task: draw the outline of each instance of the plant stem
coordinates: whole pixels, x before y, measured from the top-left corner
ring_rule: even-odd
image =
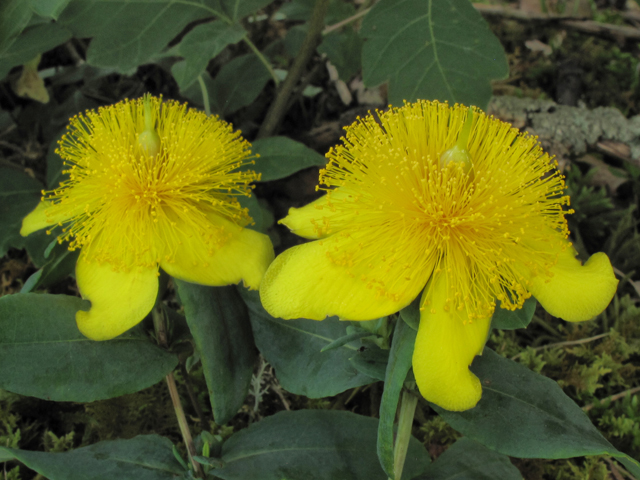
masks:
[[[196,475],[199,478],[204,478],[204,473],[200,464],[192,458],[197,454],[194,444],[179,396],[173,373],[171,372],[166,376],[166,380],[169,391],[184,442],[187,448],[188,454]]]
[[[364,16],[370,11],[372,7],[370,7],[358,12],[352,16],[345,19],[335,24],[328,26],[323,30],[322,35],[326,35],[347,25],[355,21]]]
[[[211,115],[209,95],[208,96],[208,91],[201,74],[197,78],[198,81],[200,86],[202,95],[203,97],[203,101],[205,113],[209,116]]]
[[[189,374],[184,364],[180,362],[180,370],[185,383],[185,386],[193,407],[199,419],[200,425],[203,430],[206,429],[206,423],[204,413],[200,405],[197,400]]]
[[[177,389],[173,372],[170,372],[165,378],[176,415],[181,433],[186,446],[190,461],[191,461],[196,477],[200,478],[204,478],[204,473],[201,465],[192,458],[197,454]],[[166,325],[164,315],[159,304],[156,304],[152,311],[152,316],[158,345],[166,348],[168,345],[167,338]]]
[[[280,84],[280,81],[274,71],[270,63],[266,58],[259,50],[256,46],[246,35],[243,39],[244,41],[264,65],[267,69],[275,84],[277,88]]]
[[[401,480],[403,469],[410,440],[414,416],[417,404],[418,398],[407,390],[404,390],[402,396],[398,421],[398,427],[394,449],[394,480]]]
[[[308,24],[308,30],[302,46],[275,98],[269,109],[258,133],[257,138],[263,138],[271,136],[276,130],[285,114],[289,98],[294,88],[302,74],[308,62],[320,41],[322,29],[324,25],[324,19],[328,10],[329,0],[316,0],[313,12],[310,20]]]

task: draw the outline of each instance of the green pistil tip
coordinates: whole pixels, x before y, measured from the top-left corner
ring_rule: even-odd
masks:
[[[160,138],[155,129],[155,124],[151,107],[151,97],[149,94],[145,94],[143,99],[145,130],[138,136],[138,143],[142,150],[151,157],[155,157],[160,151]]]
[[[472,169],[472,161],[467,146],[471,131],[473,120],[473,111],[472,107],[469,107],[466,120],[461,130],[455,145],[441,155],[441,166],[443,167],[451,163],[457,163],[462,165],[466,174]]]

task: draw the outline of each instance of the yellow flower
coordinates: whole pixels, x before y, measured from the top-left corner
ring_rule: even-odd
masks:
[[[328,152],[329,164],[320,174],[320,188],[328,194],[303,208],[291,210],[282,222],[296,234],[316,241],[291,248],[276,258],[265,274],[260,289],[262,304],[271,315],[288,319],[301,317],[320,320],[331,314],[347,320],[369,320],[391,314],[410,304],[422,291],[420,324],[413,356],[413,369],[420,392],[426,399],[452,411],[473,408],[481,397],[481,383],[467,368],[485,344],[497,298],[504,308],[515,310],[532,294],[550,314],[571,321],[587,320],[604,310],[618,286],[607,256],[599,252],[581,266],[569,241],[564,206],[569,203],[562,177],[535,139],[479,111],[470,116],[466,107],[423,101],[365,117],[348,128],[343,144]]]
[[[60,143],[58,152],[68,167],[69,178],[53,191],[43,192],[42,202],[23,220],[21,235],[26,235],[44,228],[63,227],[58,241],[70,240],[70,249],[82,249],[76,268],[76,278],[81,295],[91,301],[91,310],[76,313],[78,328],[88,337],[98,341],[113,338],[141,321],[153,307],[158,293],[158,266],[174,277],[199,284],[218,286],[237,283],[242,280],[251,288],[257,289],[268,265],[273,259],[273,248],[267,236],[243,227],[251,222],[248,212],[240,206],[235,196],[250,195],[250,183],[259,178],[254,172],[238,171],[239,167],[249,163],[250,145],[225,122],[174,102],[146,96],[143,100],[125,101],[74,117]]]

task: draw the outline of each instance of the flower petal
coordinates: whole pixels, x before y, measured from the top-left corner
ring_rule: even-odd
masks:
[[[260,287],[261,300],[264,307],[271,315],[285,319],[304,318],[321,320],[328,316],[335,315],[348,320],[370,320],[396,312],[410,303],[421,291],[431,273],[431,269],[416,268],[408,270],[400,263],[390,265],[378,258],[366,263],[359,262],[354,265],[336,260],[332,255],[342,253],[349,248],[358,248],[358,243],[338,234],[328,238],[293,247],[278,256],[268,269]]]
[[[335,189],[322,197],[300,208],[290,208],[287,216],[278,222],[285,225],[295,234],[304,238],[313,239],[323,238],[332,233],[330,229],[331,228],[330,221],[332,217],[340,214],[333,205],[333,202],[341,202],[350,196],[341,189]]]
[[[425,399],[451,411],[463,411],[474,407],[481,398],[482,388],[479,380],[468,368],[476,355],[481,354],[487,338],[491,321],[490,317],[469,322],[467,309],[446,312],[444,308],[447,295],[447,275],[438,275],[424,291],[422,304],[428,303],[421,312],[421,318],[413,355],[413,370],[419,390]]]
[[[66,216],[58,214],[57,216],[48,215],[45,213],[51,206],[51,202],[45,201],[41,201],[32,212],[31,212],[23,219],[20,234],[23,236],[27,236],[34,232],[48,227],[52,227],[59,223],[65,221],[73,215]]]
[[[616,292],[618,281],[615,277],[611,264],[606,254],[600,252],[592,255],[583,266],[575,257],[575,251],[571,248],[567,248],[558,255],[558,263],[550,269],[553,274],[551,278],[540,276],[533,277],[529,288],[530,292],[550,314],[568,321],[576,322],[589,320],[603,311],[610,302]]]
[[[242,282],[251,289],[257,289],[267,268],[274,257],[273,246],[268,236],[252,230],[240,227],[233,223],[216,215],[209,215],[209,221],[230,237],[219,248],[211,248],[200,235],[190,234],[193,231],[178,221],[174,229],[176,241],[179,246],[172,259],[162,261],[160,265],[169,275],[189,282],[212,286],[223,286]]]
[[[127,272],[116,272],[107,264],[101,264],[85,261],[86,255],[81,255],[76,265],[76,278],[79,290],[84,298],[91,301],[91,307],[89,311],[77,311],[76,318],[78,327],[83,334],[92,340],[108,340],[117,336],[131,328],[144,319],[154,306],[158,290],[157,268],[136,268]]]

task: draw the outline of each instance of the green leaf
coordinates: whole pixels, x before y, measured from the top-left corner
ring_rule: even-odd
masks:
[[[224,116],[228,115],[253,102],[258,96],[271,77],[268,71],[255,54],[247,54],[234,59],[221,68],[220,72],[215,77],[213,83],[213,92],[209,92],[213,103],[216,107],[216,111]]]
[[[59,244],[54,240],[54,245],[53,250],[48,257],[48,262],[39,270],[29,277],[21,289],[21,293],[27,293],[40,288],[46,288],[55,285],[69,276],[74,273],[77,260],[80,250],[70,251],[67,243],[63,244]]]
[[[425,475],[418,477],[413,480],[456,480],[460,479],[487,480],[522,480],[522,473],[513,465],[508,457],[495,452],[476,442],[467,438],[461,438],[452,445],[429,466]]]
[[[482,398],[475,408],[462,412],[450,412],[434,405],[434,409],[455,429],[464,435],[500,453],[514,457],[559,459],[579,456],[607,454],[627,461],[632,468],[626,465],[634,475],[640,476],[640,467],[637,462],[614,448],[594,427],[587,416],[561,389],[555,381],[538,374],[517,363],[502,357],[489,348],[485,348],[483,355],[475,360],[471,369],[479,378],[483,387]]]
[[[89,302],[71,296],[24,293],[0,297],[0,388],[16,393],[57,401],[90,402],[135,392],[155,384],[175,368],[178,362],[177,357],[156,346],[144,335],[134,329],[110,341],[98,342],[87,339],[78,331],[75,320],[77,310],[89,308]]]
[[[20,450],[0,447],[0,461],[8,457],[18,460],[28,467],[51,480],[105,480],[122,479],[151,480],[175,480],[185,473],[183,469],[173,456],[171,443],[168,439],[155,435],[145,435],[126,440],[105,441],[93,445],[62,453],[50,453]]]
[[[404,100],[409,101],[424,99],[456,102],[486,108],[491,95],[490,79],[504,78],[508,73],[507,60],[501,45],[481,16],[467,0],[380,0],[364,18],[360,34],[365,40],[362,59],[364,83],[368,86],[375,86],[389,80],[389,100],[391,104],[400,106]]]
[[[6,168],[0,168],[0,256],[4,256],[10,247],[21,248],[25,245],[25,239],[19,233],[23,218],[35,208],[41,197],[42,184],[26,174],[14,169]]]
[[[514,311],[503,309],[501,309],[499,300],[494,312],[491,323],[491,328],[510,330],[527,327],[534,315],[537,303],[535,299],[532,297],[525,301],[522,308]]]
[[[389,352],[388,350],[384,350],[375,345],[371,345],[366,348],[356,353],[349,360],[354,367],[361,373],[380,381],[384,381],[386,369],[388,364]]]
[[[35,13],[43,17],[48,17],[57,20],[62,11],[66,8],[70,1],[71,0],[29,0],[29,4]]]
[[[249,385],[251,381],[256,354],[246,306],[236,291],[235,286],[221,287],[211,287],[194,284],[174,279],[181,300],[184,306],[186,319],[192,334],[201,359],[215,421],[220,425],[226,424],[240,409],[246,397]]]
[[[530,322],[535,312],[537,301],[533,298],[529,298],[524,303],[523,308],[513,311],[507,310],[500,308],[500,302],[497,300],[497,305],[493,315],[491,327],[495,328],[508,330],[522,328],[526,328]],[[421,296],[418,296],[411,304],[403,309],[399,312],[402,319],[415,330],[418,329],[420,321],[420,302]]]
[[[376,419],[357,415],[350,412],[317,410],[282,411],[233,435],[223,446],[222,460],[226,463],[223,468],[214,470],[215,476],[227,480],[271,480],[294,479],[316,480],[325,479],[356,480],[386,480],[387,477],[379,466],[376,457],[376,431],[379,425]],[[429,457],[421,443],[411,437],[402,479],[409,479],[424,472],[429,462]]]
[[[346,344],[366,337],[374,336],[373,332],[365,331],[355,331],[337,339],[321,349],[322,353],[336,348],[341,347]]]
[[[374,379],[361,373],[350,363],[349,358],[355,354],[362,343],[358,341],[349,343],[333,350],[322,353],[320,349],[347,334],[348,322],[341,322],[335,316],[319,321],[305,319],[287,320],[273,318],[263,308],[257,292],[240,288],[239,292],[247,304],[255,340],[258,348],[267,361],[274,367],[278,379],[283,387],[289,392],[311,398],[321,398],[338,394],[348,389],[372,383]]]
[[[179,62],[172,67],[172,73],[182,91],[196,82],[198,76],[204,73],[210,60],[218,55],[229,45],[239,42],[247,33],[240,24],[229,25],[220,21],[216,21],[200,25],[192,29],[183,39],[177,47],[177,52],[185,58],[185,62]]]
[[[241,206],[249,210],[249,214],[254,221],[254,225],[249,225],[246,227],[262,233],[267,233],[268,229],[276,222],[273,214],[271,211],[267,202],[252,195],[251,197],[241,196],[237,198]]]
[[[154,1],[132,0],[115,0],[106,2],[99,0],[75,0],[60,14],[59,23],[72,30],[76,37],[93,37],[87,52],[87,61],[90,65],[113,68],[122,73],[133,72],[137,66],[151,61],[152,57],[162,51],[172,39],[178,35],[190,22],[210,16],[211,12],[197,2],[187,4],[176,0],[158,0]]]
[[[278,13],[284,14],[289,20],[306,21],[310,20],[315,3],[315,0],[295,0],[286,3],[279,9]],[[343,0],[329,0],[329,6],[325,19],[325,23],[329,25],[333,24],[352,16],[356,13],[354,5]]]
[[[326,165],[326,158],[303,144],[282,136],[276,136],[253,141],[252,148],[253,153],[258,154],[259,158],[255,160],[255,165],[248,166],[247,169],[253,170],[262,175],[260,181],[271,181],[287,177],[303,169],[315,166],[322,166]]]
[[[410,327],[416,331],[418,330],[420,322],[420,307],[421,295],[419,295],[412,302],[411,304],[404,308],[399,312],[401,319],[405,321]]]
[[[23,0],[6,0],[0,3],[0,59],[7,50],[10,49],[18,36],[27,26],[32,16],[32,12],[28,3]],[[0,75],[1,79],[4,75]]]
[[[356,32],[351,29],[348,29],[343,32],[327,35],[319,46],[317,51],[321,54],[326,54],[331,63],[335,66],[341,79],[346,82],[361,70],[361,61],[363,42]]]
[[[6,76],[11,69],[15,66],[21,65],[33,59],[38,55],[54,48],[70,39],[72,35],[70,31],[54,23],[46,23],[27,28],[4,51],[0,50],[0,79]]]
[[[222,12],[226,15],[227,19],[236,22],[268,5],[274,1],[272,0],[208,0],[206,3],[210,5],[215,9]]]
[[[390,478],[394,478],[394,424],[398,403],[404,382],[411,367],[413,351],[417,332],[399,318],[395,328],[384,381],[384,388],[380,408],[380,420],[377,435],[377,452],[378,458],[384,470]]]

